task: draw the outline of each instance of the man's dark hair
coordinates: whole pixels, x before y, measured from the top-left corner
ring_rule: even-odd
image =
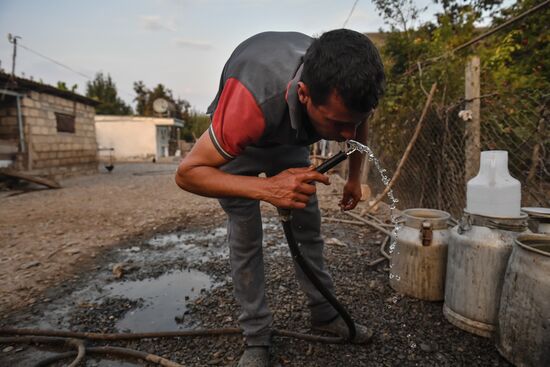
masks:
[[[325,103],[328,96],[334,89],[338,92],[347,108],[357,112],[368,112],[377,106],[379,99],[384,94],[385,78],[383,65],[378,51],[370,39],[365,35],[354,31],[343,29],[339,29],[324,33],[311,44],[304,57],[304,65],[302,73],[302,81],[308,86],[312,100],[315,105],[321,105]]]

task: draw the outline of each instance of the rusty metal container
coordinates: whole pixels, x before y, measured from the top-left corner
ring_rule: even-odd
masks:
[[[550,235],[550,208],[534,207],[524,207],[520,209],[529,216],[529,227],[533,233],[545,234]]]
[[[527,215],[523,214],[519,217],[506,218],[490,217],[472,214],[465,212],[459,224],[450,230],[444,305],[443,312],[447,320],[457,327],[480,336],[491,337],[495,329],[503,281],[506,268],[512,249],[513,243],[516,237],[527,230]]]
[[[507,360],[519,367],[523,366],[544,367],[550,366],[550,236],[530,234],[518,236],[514,245],[505,276],[499,312],[496,344],[499,351]]]
[[[404,210],[403,215],[405,220],[403,226],[398,233],[396,247],[391,256],[390,265],[390,278],[389,283],[392,288],[398,292],[409,296],[425,300],[434,301],[442,300],[444,296],[445,277],[447,257],[448,233],[450,214],[439,210],[419,208]]]

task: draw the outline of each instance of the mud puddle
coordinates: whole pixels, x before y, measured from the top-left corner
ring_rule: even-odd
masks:
[[[178,271],[164,274],[157,278],[150,278],[142,280],[121,282],[112,284],[107,288],[110,296],[127,298],[131,300],[144,300],[142,306],[128,312],[115,325],[116,329],[127,332],[152,332],[162,330],[171,331],[181,329],[187,309],[186,302],[196,299],[200,292],[204,293],[212,287],[213,283],[211,277],[204,273],[196,270],[189,269],[185,271]]]
[[[68,282],[46,292],[45,298],[30,309],[14,316],[11,320],[2,322],[4,327],[31,328],[99,332],[140,332],[173,331],[202,326],[199,320],[190,310],[190,305],[201,297],[207,297],[212,290],[230,282],[226,269],[219,269],[220,264],[228,263],[229,250],[226,241],[227,234],[224,223],[216,223],[209,227],[157,235],[143,242],[130,244],[109,251],[97,265],[94,273],[83,275],[78,281]],[[8,352],[0,351],[0,365],[30,366],[54,354],[51,350],[42,350],[22,345],[16,345]],[[264,220],[264,240],[267,253],[278,253],[286,249],[278,222],[275,217]],[[132,361],[94,359],[90,357],[84,366],[135,366]]]

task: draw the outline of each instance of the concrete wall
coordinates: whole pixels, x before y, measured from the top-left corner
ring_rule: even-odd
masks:
[[[157,147],[156,126],[150,122],[133,120],[125,121],[96,121],[96,132],[98,145],[102,148],[114,148],[113,155],[117,160],[134,160],[151,159],[157,156]]]
[[[29,151],[22,158],[23,162],[19,162],[28,172],[40,175],[48,175],[59,178],[75,175],[96,173],[98,169],[98,161],[96,135],[94,122],[95,110],[92,106],[44,93],[30,92],[21,101],[26,143]],[[70,133],[57,131],[56,112],[75,116],[75,133]]]

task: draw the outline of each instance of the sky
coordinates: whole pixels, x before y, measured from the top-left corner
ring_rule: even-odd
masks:
[[[220,74],[227,59],[238,44],[252,35],[265,31],[296,31],[315,36],[332,29],[341,28],[349,15],[355,0],[135,0],[0,0],[0,67],[11,73],[13,46],[8,40],[8,33],[22,37],[18,41],[21,45],[63,64],[77,72],[70,71],[21,47],[17,49],[16,75],[55,85],[59,81],[78,85],[77,93],[84,94],[87,78],[80,74],[93,78],[97,72],[109,73],[117,86],[120,97],[134,106],[133,82],[141,80],[151,89],[160,82],[173,91],[174,96],[188,100],[194,109],[204,113],[217,91]],[[375,32],[386,26],[370,1],[359,0],[345,27],[362,32]],[[429,5],[421,20],[430,20],[438,9],[428,0],[417,0],[418,7]]]

